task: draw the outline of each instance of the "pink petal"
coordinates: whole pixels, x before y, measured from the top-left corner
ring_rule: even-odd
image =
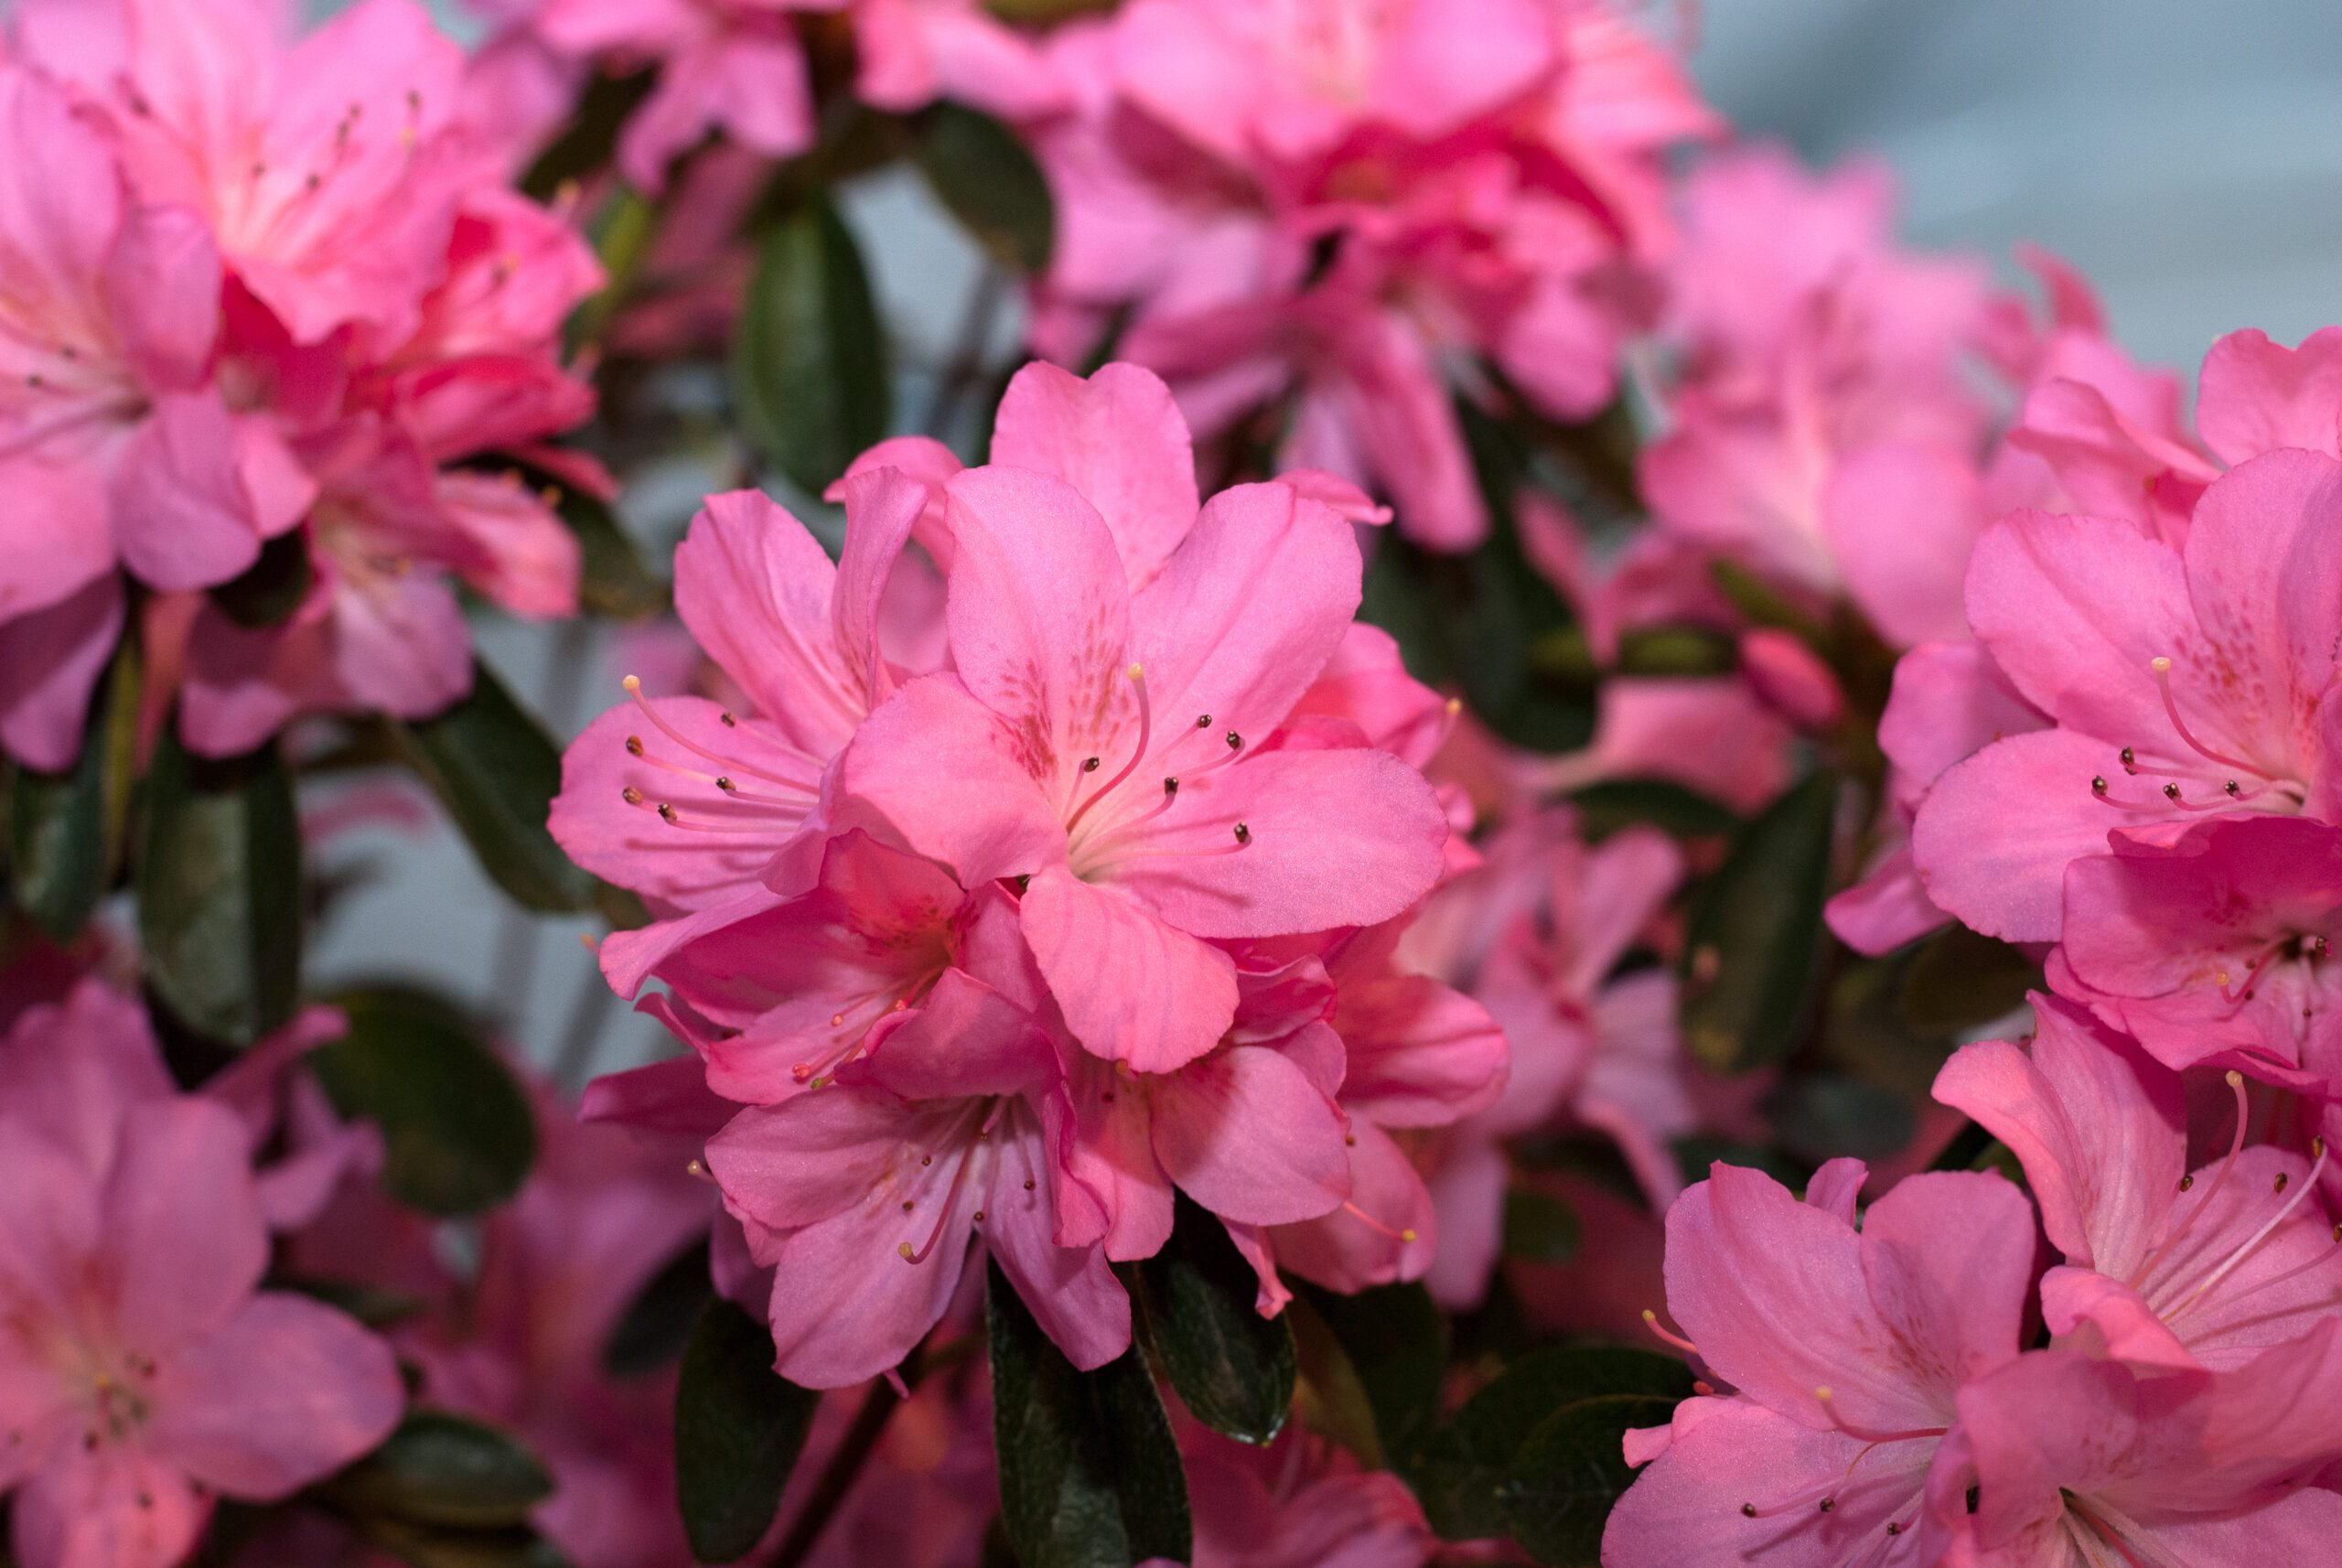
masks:
[[[1041,472],[1062,479],[1095,507],[1111,532],[1134,592],[1153,579],[1198,521],[1198,498],[1188,428],[1166,386],[1151,371],[1131,364],[1109,364],[1086,381],[1044,362],[1029,363],[1012,380],[996,418],[991,454],[994,463]]]
[[[186,1560],[210,1517],[210,1503],[195,1493],[185,1476],[166,1462],[133,1447],[108,1443],[89,1453],[77,1443],[27,1482],[16,1494],[13,1518],[14,1551],[25,1568],[171,1568]]]
[[[20,1015],[0,1047],[0,1104],[74,1155],[94,1180],[113,1165],[122,1118],[134,1106],[177,1094],[143,1007],[93,978],[80,981],[63,1004],[31,1007]]]
[[[262,541],[253,501],[236,460],[238,440],[229,413],[217,393],[163,395],[126,446],[113,480],[111,506],[117,546],[130,572],[155,587],[188,590],[224,582],[243,572],[258,556]]]
[[[746,1109],[708,1141],[707,1162],[725,1192],[729,1209],[772,1230],[812,1226],[843,1215],[848,1223],[887,1223],[877,1200],[920,1148],[931,1150],[944,1140],[962,1108],[954,1102],[926,1109],[909,1107],[882,1090],[841,1085],[796,1096],[779,1105]]]
[[[344,1315],[307,1298],[271,1292],[253,1296],[220,1331],[179,1350],[163,1363],[155,1388],[156,1412],[147,1431],[150,1444],[197,1481],[234,1497],[257,1500],[278,1498],[336,1470],[377,1445],[397,1423],[405,1405],[404,1389],[389,1346]]]
[[[2207,354],[2202,367],[2197,420],[2204,442],[2224,461],[2234,466],[2283,446],[2342,456],[2342,328],[2327,328],[2309,335],[2296,349],[2283,348],[2256,328],[2235,332],[2219,338]]]
[[[1352,1293],[1382,1284],[1422,1278],[1437,1252],[1436,1216],[1428,1192],[1407,1155],[1380,1128],[1362,1121],[1352,1124],[1351,1193],[1343,1208],[1320,1219],[1276,1228],[1272,1233],[1278,1262],[1293,1272],[1337,1292]]]
[[[2070,1003],[2036,996],[2036,1033],[2029,1054],[2006,1042],[1986,1041],[1961,1048],[1939,1072],[1933,1092],[1938,1101],[1967,1112],[2014,1151],[2024,1165],[2050,1239],[2072,1262],[2126,1278],[2143,1262],[2175,1200],[2184,1171],[2185,1118],[2175,1076],[2148,1060]]]
[[[2118,764],[2110,774],[2107,746],[2076,731],[2063,729],[2018,735],[1997,742],[1944,773],[1924,801],[1912,826],[1912,856],[1928,897],[1943,910],[1986,935],[2012,941],[2055,940],[2060,932],[2063,881],[2067,866],[2079,857],[2104,853],[2109,832],[2141,820],[2093,798],[2092,778],[2123,779]],[[2141,798],[2149,793],[2133,782],[2130,789]]]
[[[1925,446],[1881,444],[1858,450],[1837,462],[1822,497],[1821,522],[1850,596],[1880,631],[1897,647],[1964,637],[1963,586],[1971,552],[1989,516],[1973,464],[1961,455]]]
[[[1233,965],[1227,955],[1169,924],[1120,891],[1090,886],[1058,867],[1034,874],[1023,897],[1019,923],[1072,1035],[1091,1053],[1149,1073],[1173,1070],[1209,1050],[1231,1025],[1237,1002]]]
[[[1442,1126],[1487,1107],[1501,1090],[1509,1054],[1502,1030],[1477,1002],[1427,976],[1392,974],[1360,985],[1345,985],[1334,1026],[1347,1048],[1348,1073],[1341,1089],[1342,1102],[1356,1113],[1384,1126]]]
[[[909,682],[869,717],[835,766],[833,830],[862,826],[877,838],[944,864],[969,887],[996,878],[1034,873],[1065,856],[1065,831],[1053,800],[1043,791],[1030,765],[1041,759],[989,709],[972,698],[955,675],[936,675]]]
[[[1333,1101],[1285,1057],[1266,1047],[1230,1048],[1191,1063],[1154,1085],[1153,1145],[1166,1170],[1192,1197],[1227,1219],[1255,1225],[1280,1225],[1314,1218],[1337,1208],[1350,1193],[1348,1122]]]
[[[156,1358],[220,1328],[246,1301],[265,1271],[269,1246],[241,1124],[231,1112],[213,1102],[184,1099],[137,1105],[124,1118],[120,1149],[104,1197],[105,1245],[119,1270],[113,1305],[118,1330],[125,1343]]]
[[[928,487],[896,469],[881,469],[864,474],[850,473],[841,485],[847,519],[846,534],[833,593],[833,640],[865,713],[893,693],[897,683],[879,646],[881,607],[896,564],[929,501]]]
[[[947,969],[905,1023],[845,1072],[850,1080],[869,1082],[910,1101],[1038,1092],[1050,1086],[1057,1077],[1057,1063],[1031,1015],[987,984],[958,969]]]
[[[1052,1239],[1057,1228],[1051,1186],[1037,1136],[1019,1136],[1005,1144],[986,1198],[982,1230],[990,1251],[1046,1333],[1076,1366],[1088,1370],[1104,1365],[1130,1347],[1130,1301],[1099,1246],[1060,1247]]]
[[[106,263],[104,279],[109,306],[136,374],[150,386],[174,392],[195,392],[206,375],[219,326],[223,268],[211,231],[199,214],[184,208],[137,208],[131,211]]]

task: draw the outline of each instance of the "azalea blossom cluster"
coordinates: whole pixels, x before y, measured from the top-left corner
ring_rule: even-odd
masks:
[[[1683,79],[1672,52],[1607,6],[1568,0],[1249,5],[1241,0],[1147,0],[1056,31],[1047,46],[1074,105],[1034,132],[1060,206],[1061,235],[1033,326],[1037,349],[1071,363],[1099,343],[1166,376],[1198,434],[1272,453],[1275,467],[1327,469],[1387,498],[1407,534],[1437,550],[1465,550],[1487,536],[1490,521],[1452,399],[1524,406],[1552,419],[1583,420],[1612,399],[1625,339],[1649,321],[1657,269],[1673,242],[1664,154],[1722,127]]]
[[[747,704],[643,693],[596,721],[569,750],[553,828],[579,863],[643,896],[660,919],[602,943],[603,971],[624,994],[661,980],[653,1005],[695,1056],[596,1085],[598,1113],[655,1122],[705,1117],[705,1163],[738,1226],[730,1288],[768,1308],[784,1376],[816,1388],[854,1383],[897,1365],[950,1308],[975,1238],[1076,1365],[1100,1366],[1129,1344],[1129,1303],[1108,1264],[1153,1256],[1171,1236],[1177,1191],[1216,1216],[1259,1270],[1263,1308],[1282,1304],[1281,1267],[1341,1290],[1422,1275],[1437,1244],[1427,1193],[1391,1130],[1442,1125],[1488,1104],[1503,1081],[1504,1037],[1479,1006],[1392,961],[1406,919],[1447,868],[1449,811],[1415,766],[1444,733],[1446,703],[1406,675],[1387,639],[1353,624],[1362,571],[1355,521],[1379,514],[1344,481],[1308,472],[1198,499],[1187,427],[1161,381],[1115,365],[1085,381],[1039,364],[1021,371],[1002,403],[989,464],[968,469],[935,441],[908,437],[874,448],[840,484],[847,535],[835,567],[800,523],[757,494],[714,498],[678,553],[677,609]]]
[[[27,767],[61,769],[78,752],[88,699],[134,607],[157,703],[176,689],[186,743],[205,754],[248,751],[302,713],[373,711],[422,717],[466,693],[472,669],[455,581],[526,617],[575,613],[579,550],[547,494],[520,479],[519,457],[589,489],[607,483],[594,464],[539,448],[591,413],[594,393],[560,362],[562,319],[600,283],[597,263],[566,220],[510,190],[490,145],[464,115],[465,58],[413,0],[369,0],[304,37],[286,36],[266,0],[39,0],[14,8],[0,117],[8,168],[0,212],[0,308],[6,319],[0,396],[0,478],[11,497],[7,561],[0,569],[0,743]]]

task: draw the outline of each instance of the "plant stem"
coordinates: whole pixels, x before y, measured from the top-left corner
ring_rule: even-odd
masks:
[[[889,1381],[882,1379],[872,1384],[842,1442],[821,1474],[771,1560],[771,1568],[801,1568],[882,1436],[886,1423],[903,1399]],[[916,1382],[920,1373],[920,1352],[916,1348],[898,1369],[906,1388]]]

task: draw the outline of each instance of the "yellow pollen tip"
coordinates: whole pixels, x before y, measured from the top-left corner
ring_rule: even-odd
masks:
[[[1143,677],[1143,665],[1138,662],[1133,662],[1126,670],[1126,677],[1133,680],[1137,680]]]
[[[1449,697],[1445,705],[1446,713],[1451,716],[1456,715],[1462,711],[1463,705],[1462,700],[1457,697]]]
[[[2172,660],[2167,657],[2162,656],[2156,656],[2150,660],[2151,669],[2159,673],[2166,672],[2170,669]]]
[[[907,1242],[899,1242],[897,1250],[899,1256],[907,1262],[914,1261],[914,1251],[910,1244]]]
[[[685,1167],[687,1174],[696,1176],[704,1173],[706,1168],[701,1159],[693,1158],[688,1162]]]
[[[1418,1240],[1418,1233],[1413,1228],[1405,1228],[1400,1233],[1402,1242],[1411,1244]]]
[[[578,934],[581,944],[587,952],[595,952],[598,950],[596,939],[593,933],[587,932]]]
[[[2244,1080],[2240,1072],[2235,1069],[2229,1069],[2225,1075],[2225,1081],[2231,1090],[2243,1088]]]
[[[630,673],[623,677],[621,683],[623,689],[631,693],[639,692],[641,684],[639,677]]]
[[[1647,1308],[1640,1313],[1642,1320],[1648,1325],[1656,1325],[1657,1316],[1654,1310]]]
[[[1814,1396],[1818,1401],[1827,1403],[1834,1398],[1833,1389],[1827,1385],[1820,1385],[1814,1391]]]

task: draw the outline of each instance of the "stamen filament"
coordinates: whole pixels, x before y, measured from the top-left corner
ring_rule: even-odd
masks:
[[[2322,1140],[2316,1144],[2316,1157],[2307,1177],[2291,1197],[2218,1268],[2168,1315],[2175,1318],[2245,1262],[2281,1224],[2293,1214],[2316,1187],[2327,1160],[2327,1151]]]
[[[693,741],[660,714],[642,694],[640,680],[636,676],[628,673],[622,681],[622,685],[636,704],[660,731],[686,750],[707,760],[774,784],[799,790],[810,796],[818,794],[818,789],[802,781],[771,773],[713,752]]]
[[[2168,657],[2157,656],[2149,661],[2168,717],[2182,740],[2195,751],[2205,757],[2251,773],[2259,778],[2268,779],[2272,776],[2258,766],[2218,751],[2206,745],[2188,727],[2177,710],[2169,678],[2172,661]]]
[[[1661,1341],[1690,1355],[1696,1356],[1702,1354],[1694,1343],[1661,1325],[1655,1311],[1647,1307],[1640,1315],[1647,1327]]]
[[[1145,757],[1151,736],[1151,709],[1142,665],[1133,661],[1124,673],[1135,687],[1139,714],[1139,732],[1136,745],[1130,758],[1116,774],[1082,801],[1066,823],[1069,834],[1094,806],[1134,772]]]

